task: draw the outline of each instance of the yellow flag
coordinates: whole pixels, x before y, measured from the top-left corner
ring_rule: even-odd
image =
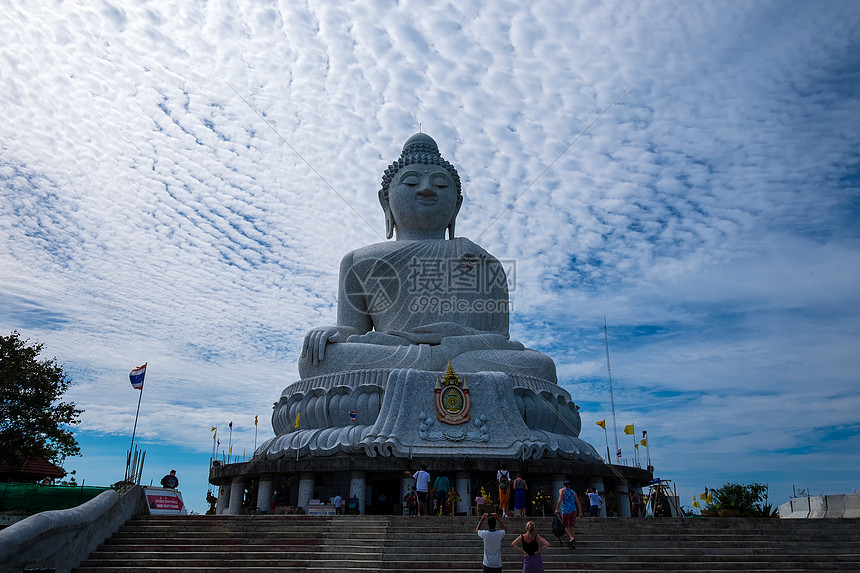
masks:
[[[639,441],[642,446],[648,447],[647,439],[643,439]]]
[[[295,421],[295,429],[299,429],[300,421],[300,412],[298,412]]]
[[[634,444],[634,448],[638,451],[639,447],[639,444]]]
[[[699,503],[695,500],[695,496],[693,499],[692,506],[693,507],[701,509],[701,507]]]
[[[602,429],[606,430],[605,419],[597,422],[596,421],[596,425],[600,426]]]
[[[258,417],[259,416],[255,415],[255,419],[254,421],[256,427],[258,424]]]
[[[633,435],[635,432],[633,423],[624,427],[624,434],[627,435]]]

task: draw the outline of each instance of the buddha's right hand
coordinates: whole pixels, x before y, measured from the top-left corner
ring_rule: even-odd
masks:
[[[309,360],[316,366],[324,359],[326,344],[331,343],[340,342],[346,339],[337,327],[319,327],[310,330],[305,336],[302,348],[301,358]]]

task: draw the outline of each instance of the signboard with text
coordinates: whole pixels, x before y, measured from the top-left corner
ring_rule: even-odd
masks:
[[[308,505],[306,512],[307,515],[318,516],[332,516],[336,515],[336,511],[333,505]]]
[[[154,487],[145,487],[144,490],[148,509],[150,514],[155,515],[183,515],[187,513],[184,506],[181,493],[177,490]]]

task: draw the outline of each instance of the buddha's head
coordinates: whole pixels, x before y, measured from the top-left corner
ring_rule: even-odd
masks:
[[[417,231],[447,231],[450,239],[454,238],[455,221],[462,202],[461,183],[456,169],[441,156],[436,143],[429,135],[418,133],[409,138],[404,145],[400,157],[387,168],[382,179],[382,186],[378,194],[379,200],[385,214],[387,238],[392,238],[395,228]]]

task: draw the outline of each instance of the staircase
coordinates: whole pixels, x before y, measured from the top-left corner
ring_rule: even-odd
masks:
[[[145,516],[132,519],[76,569],[74,573],[104,573],[111,571],[160,572],[272,573],[276,572],[421,571],[473,572],[481,570],[482,542],[473,532],[478,518],[373,516],[316,517],[280,516]],[[577,522],[577,549],[570,550],[550,534],[550,518],[536,518],[538,532],[553,544],[543,555],[546,571],[561,572],[588,571],[736,571],[860,571],[860,520],[834,519],[808,520],[705,518],[677,519],[587,519]],[[504,519],[509,531],[503,543],[504,570],[510,572],[522,570],[520,554],[509,545],[524,528],[526,518]]]

